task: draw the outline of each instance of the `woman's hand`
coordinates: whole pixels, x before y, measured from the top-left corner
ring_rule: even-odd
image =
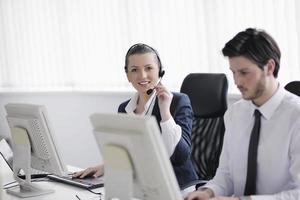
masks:
[[[103,175],[104,173],[104,165],[97,165],[99,166],[91,167],[90,167],[82,171],[76,172],[73,174],[74,179],[75,178],[79,178],[92,177],[90,176],[97,178],[95,177],[99,177]]]
[[[211,195],[210,197],[210,194],[205,191],[201,191],[197,190],[197,191],[192,192],[187,195],[184,199],[185,200],[206,200],[210,199]]]
[[[170,91],[166,90],[168,89],[160,83],[155,87],[157,98],[158,96],[158,104],[160,109],[161,119],[162,117],[162,122],[169,120],[172,117],[170,111],[170,106],[172,101],[173,95]]]

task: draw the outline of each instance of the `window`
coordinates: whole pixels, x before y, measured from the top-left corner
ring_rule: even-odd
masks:
[[[278,79],[284,84],[292,80],[300,79],[299,47],[300,25],[300,3],[296,0],[250,0],[246,1],[232,0],[221,1],[215,0],[72,0],[0,0],[0,91],[74,91],[93,90],[110,91],[131,90],[131,86],[127,81],[124,70],[124,59],[128,48],[135,43],[142,42],[153,46],[159,53],[166,72],[163,82],[172,90],[179,91],[182,80],[190,72],[225,72],[230,80],[229,93],[237,93],[232,78],[227,62],[221,54],[221,50],[225,43],[238,32],[248,27],[262,28],[272,35],[279,44],[282,52],[281,67]]]

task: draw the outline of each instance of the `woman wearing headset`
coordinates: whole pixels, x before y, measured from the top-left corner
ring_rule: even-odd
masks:
[[[138,43],[130,47],[126,55],[125,62],[125,70],[128,80],[137,91],[130,99],[120,104],[117,112],[138,115],[151,115],[155,116],[161,131],[163,141],[165,145],[178,182],[181,189],[185,188],[189,184],[198,179],[194,169],[190,158],[191,148],[191,143],[190,138],[192,127],[193,114],[190,101],[187,95],[179,93],[171,93],[160,81],[164,73],[159,55],[155,49],[145,44]],[[103,175],[104,171],[103,165],[92,167],[80,172],[75,173],[74,176],[82,178],[86,176],[95,176],[95,177]]]

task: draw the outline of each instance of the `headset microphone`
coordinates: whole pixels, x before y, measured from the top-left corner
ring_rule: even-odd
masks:
[[[165,71],[161,71],[163,72],[160,72],[160,77],[156,84],[154,88],[151,89],[148,89],[146,92],[149,96],[153,91],[156,86],[161,82],[163,75],[164,77]]]

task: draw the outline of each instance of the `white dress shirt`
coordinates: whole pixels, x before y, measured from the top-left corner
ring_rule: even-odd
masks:
[[[162,133],[162,138],[169,156],[170,158],[174,152],[175,148],[179,141],[181,137],[181,127],[175,123],[175,122],[172,116],[170,119],[164,122],[160,122],[161,129]],[[144,112],[140,115],[144,116],[146,115],[151,116],[156,99],[156,94],[154,91],[153,93],[144,107]],[[135,115],[135,109],[136,109],[139,96],[136,92],[131,98],[129,102],[125,108],[127,114],[131,114]]]
[[[241,100],[231,106],[225,114],[225,127],[226,129],[219,167],[214,178],[205,186],[211,188],[218,197],[219,195],[226,196],[243,196],[245,186],[247,170],[248,149],[251,131],[254,123],[254,110],[257,109],[262,113],[260,134],[257,159],[257,176],[256,189],[257,195],[251,196],[252,200],[266,199],[300,199],[300,98],[279,87],[275,94],[265,103],[261,107],[256,107],[251,101]]]

